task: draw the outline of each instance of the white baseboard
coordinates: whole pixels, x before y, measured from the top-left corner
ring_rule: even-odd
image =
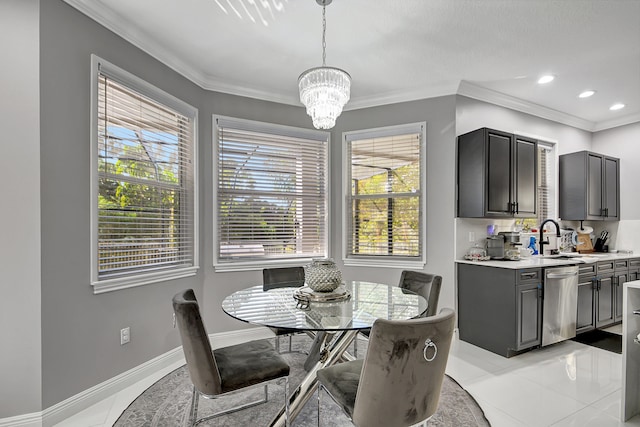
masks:
[[[184,359],[182,347],[178,347],[165,353],[112,378],[73,396],[40,412],[0,419],[0,427],[50,427],[103,400],[142,380],[151,375]],[[259,339],[272,338],[273,334],[269,329],[262,327],[213,334],[208,335],[214,348],[228,346]]]
[[[42,427],[42,417],[40,412],[34,413],[25,414],[13,417],[0,419],[0,427]]]

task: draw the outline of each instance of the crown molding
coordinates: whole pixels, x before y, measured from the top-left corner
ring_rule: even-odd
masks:
[[[596,123],[489,89],[482,87],[468,81],[462,80],[457,87],[446,86],[391,92],[352,99],[345,107],[345,111],[355,110],[397,103],[457,94],[522,112],[588,131],[595,132],[640,121],[640,113]],[[164,64],[203,89],[223,93],[289,105],[303,107],[297,96],[280,94],[249,87],[245,85],[222,82],[214,76],[204,74],[188,64],[179,60],[161,44],[130,27],[124,26],[120,17],[99,2],[87,0],[65,0],[63,1]]]
[[[100,2],[84,0],[63,0],[63,1],[106,28],[118,36],[124,39],[194,83],[204,89],[208,80],[206,76],[184,62],[180,61],[160,43],[156,43],[152,38],[143,33],[136,31],[135,27],[125,26],[123,20]]]
[[[596,132],[613,128],[630,124],[640,122],[640,113],[637,113],[617,118],[599,122],[598,121],[594,127],[593,132]]]
[[[462,80],[458,88],[457,94],[504,107],[574,127],[592,132],[596,126],[596,123],[565,113],[533,103],[489,89],[482,87],[467,81]]]
[[[359,97],[352,100],[344,107],[345,111],[374,107],[403,102],[407,102],[444,96],[456,95],[456,85],[444,85],[437,87],[433,87],[418,89],[414,89],[383,93],[385,94],[378,94],[366,97]]]

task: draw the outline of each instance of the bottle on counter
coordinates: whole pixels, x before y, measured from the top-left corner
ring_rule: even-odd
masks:
[[[538,251],[536,245],[536,237],[532,236],[531,235],[529,242],[529,246],[527,247],[533,251],[532,255],[538,255]]]

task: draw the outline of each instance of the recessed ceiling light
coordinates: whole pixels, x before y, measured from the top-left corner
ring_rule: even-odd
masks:
[[[620,103],[616,103],[610,107],[610,110],[614,111],[619,110],[625,107],[625,104]]]
[[[593,90],[587,90],[579,94],[579,98],[586,98],[590,97],[595,94],[595,91]]]
[[[555,77],[552,75],[545,75],[541,77],[540,77],[538,81],[538,84],[545,84],[550,82],[554,80]]]

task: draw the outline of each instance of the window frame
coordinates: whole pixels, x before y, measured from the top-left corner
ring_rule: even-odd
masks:
[[[343,147],[342,154],[342,174],[343,178],[342,199],[344,205],[342,219],[342,259],[345,266],[378,267],[387,267],[405,269],[422,269],[427,263],[427,169],[427,122],[425,121],[343,132],[342,136]],[[388,136],[410,132],[421,133],[420,150],[420,227],[419,234],[421,254],[417,257],[412,257],[388,255],[354,255],[349,253],[350,225],[353,216],[351,200],[351,183],[350,166],[351,160],[349,153],[350,140],[363,139],[379,136]]]
[[[323,257],[328,257],[331,249],[331,172],[331,133],[327,131],[297,127],[214,114],[212,118],[212,178],[213,192],[212,205],[213,245],[212,263],[216,272],[249,271],[272,267],[286,267],[299,266],[310,262],[314,257],[310,256],[289,258],[271,258],[243,260],[221,260],[220,256],[218,195],[219,153],[220,143],[219,139],[218,122],[220,120],[233,123],[237,126],[247,130],[277,134],[280,130],[283,134],[322,135],[327,144],[325,174],[325,245]]]
[[[192,276],[196,274],[199,269],[199,261],[198,162],[198,110],[194,107],[121,68],[93,54],[91,54],[91,77],[90,138],[91,144],[90,155],[91,169],[90,212],[91,234],[91,284],[94,294],[97,294]],[[191,119],[192,133],[193,137],[191,158],[193,174],[193,183],[192,206],[193,214],[192,265],[184,267],[179,267],[158,271],[139,272],[133,271],[129,274],[114,278],[99,279],[98,252],[99,210],[98,206],[99,188],[99,169],[98,164],[99,126],[98,122],[99,106],[99,73],[105,74],[111,79],[123,85],[127,88],[137,92],[160,104],[170,108]]]

